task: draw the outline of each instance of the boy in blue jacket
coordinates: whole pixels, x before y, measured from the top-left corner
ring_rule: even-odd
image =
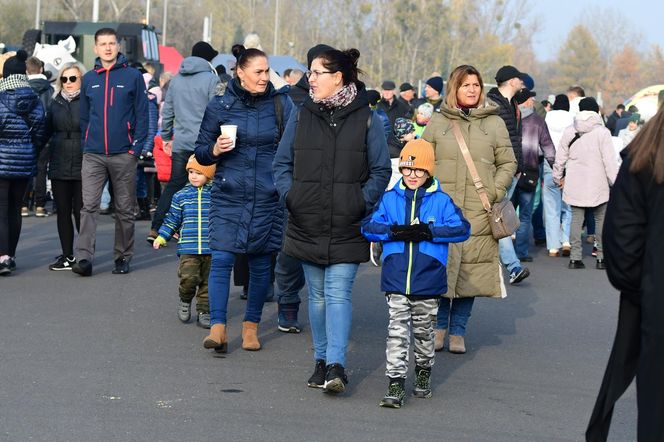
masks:
[[[470,236],[470,225],[448,195],[442,191],[438,180],[432,176],[434,165],[434,151],[432,145],[424,140],[419,139],[408,142],[401,151],[399,167],[403,177],[395,186],[384,193],[376,210],[364,223],[362,229],[363,235],[371,242],[383,241],[383,264],[381,278],[381,288],[386,294],[390,317],[389,322],[386,354],[387,360],[386,371],[389,381],[388,391],[380,403],[383,407],[401,408],[405,395],[405,380],[407,376],[411,321],[416,364],[413,396],[421,398],[431,398],[430,374],[434,361],[434,329],[440,296],[447,292],[447,277],[446,270],[448,243],[465,241]]]
[[[193,297],[197,296],[197,326],[210,329],[210,321],[208,295],[208,279],[211,262],[211,252],[209,246],[209,211],[211,199],[212,181],[214,177],[216,166],[201,166],[192,154],[186,166],[189,184],[176,193],[173,197],[170,209],[159,231],[158,237],[153,241],[153,248],[158,249],[166,245],[167,241],[178,232],[179,238],[177,250],[180,260],[178,275],[180,279],[179,290],[180,300],[178,310],[178,316],[181,321],[186,323],[191,319],[190,307]]]

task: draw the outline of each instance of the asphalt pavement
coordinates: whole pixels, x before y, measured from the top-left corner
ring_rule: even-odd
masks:
[[[264,349],[254,353],[241,350],[240,331],[244,304],[238,287],[231,290],[228,355],[217,355],[201,347],[207,331],[177,319],[177,260],[174,244],[156,252],[144,240],[150,224],[138,221],[135,254],[130,275],[112,275],[113,218],[101,216],[93,277],[84,278],[70,272],[49,272],[48,266],[60,252],[54,215],[46,219],[25,218],[14,274],[0,279],[0,441],[377,441],[433,440],[440,441],[559,441],[582,440],[614,338],[619,294],[610,286],[604,271],[597,271],[587,249],[586,270],[568,270],[566,258],[549,258],[544,248],[533,248],[531,276],[518,286],[509,286],[506,300],[478,299],[469,324],[466,355],[438,352],[432,374],[433,396],[430,400],[407,397],[405,406],[397,411],[377,406],[388,385],[384,374],[387,307],[379,287],[380,269],[363,263],[353,289],[353,323],[347,367],[350,382],[346,393],[334,398],[305,385],[314,367],[305,301],[301,307],[302,334],[285,334],[276,330],[276,303],[266,304],[258,334]],[[637,439],[635,395],[633,386],[616,407],[610,440],[625,441]],[[413,382],[412,367],[407,392]]]

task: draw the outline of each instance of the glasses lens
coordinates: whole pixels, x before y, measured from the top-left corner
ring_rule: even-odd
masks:
[[[412,169],[408,168],[402,168],[401,171],[404,176],[410,176],[412,172]]]
[[[420,178],[424,177],[425,173],[425,171],[421,169],[415,169],[414,172],[416,177]]]

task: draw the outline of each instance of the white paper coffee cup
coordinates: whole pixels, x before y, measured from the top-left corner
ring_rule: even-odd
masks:
[[[220,128],[222,135],[229,137],[232,141],[233,142],[232,147],[235,147],[235,145],[237,134],[237,125],[221,125]]]

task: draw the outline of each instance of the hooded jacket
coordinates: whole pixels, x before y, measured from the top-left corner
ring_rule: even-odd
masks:
[[[241,87],[238,80],[230,81],[225,95],[214,97],[207,107],[196,143],[196,159],[202,165],[216,164],[216,171],[212,191],[212,205],[210,211],[210,249],[238,253],[269,253],[281,250],[283,230],[283,206],[280,202],[272,175],[272,164],[280,137],[275,110],[275,97],[282,101],[283,115],[290,115],[294,105],[286,94],[287,87],[276,91],[270,82],[262,95],[252,95]],[[235,147],[230,151],[217,156],[212,155],[213,147],[220,134],[220,126],[225,124],[237,125],[237,137]]]
[[[447,270],[449,287],[446,298],[485,296],[500,298],[506,296],[498,249],[498,241],[493,238],[489,224],[489,216],[483,207],[469,171],[452,130],[452,121],[457,121],[484,186],[491,204],[503,200],[516,172],[516,161],[505,123],[498,115],[499,109],[491,104],[471,110],[468,116],[460,110],[443,106],[439,113],[434,113],[421,138],[432,143],[435,150],[435,162],[434,175],[439,179],[443,189],[461,209],[464,217],[471,223],[471,237],[462,244],[450,244]]]
[[[294,85],[290,87],[288,94],[293,102],[297,107],[301,106],[306,100],[309,96],[309,84],[305,74],[303,75],[298,82]]]
[[[177,250],[178,255],[187,254],[199,255],[204,254],[210,254],[209,241],[209,214],[211,202],[211,192],[212,186],[209,182],[199,188],[189,184],[174,194],[170,208],[159,230],[159,236],[167,240],[171,239],[175,233],[179,234]]]
[[[0,178],[13,179],[30,178],[36,171],[36,164],[37,154],[44,144],[45,124],[45,114],[43,106],[39,98],[29,86],[25,76],[17,75],[12,75],[0,81]]]
[[[551,110],[546,114],[545,121],[556,150],[558,149],[562,135],[565,130],[566,129],[574,124],[574,118],[569,111],[561,110]]]
[[[176,76],[171,79],[162,110],[162,137],[165,142],[173,140],[172,152],[190,152],[194,150],[200,127],[207,105],[216,95],[220,82],[219,77],[208,62],[201,57],[191,56],[184,59]]]
[[[428,296],[442,295],[447,292],[447,276],[446,272],[448,249],[448,243],[465,241],[470,236],[470,225],[448,195],[443,192],[437,179],[433,178],[428,186],[412,190],[406,187],[401,179],[392,189],[384,193],[376,210],[363,224],[362,233],[371,242],[383,242],[381,282],[381,290],[387,293]],[[390,225],[411,225],[416,218],[421,223],[427,223],[433,237],[432,241],[412,242],[395,241],[391,239]]]
[[[44,75],[40,74],[32,78],[28,77],[28,82],[33,90],[39,97],[46,112],[48,113],[53,98],[54,90],[49,81],[45,77]]]
[[[592,111],[581,111],[576,115],[573,127],[568,127],[563,134],[559,148],[556,153],[556,158],[553,170],[553,181],[559,185],[565,171],[565,181],[563,189],[563,201],[573,206],[582,207],[596,207],[608,201],[609,197],[610,186],[614,183],[618,170],[618,164],[610,132],[604,125],[600,115]],[[577,132],[581,136],[570,145]]]
[[[109,155],[124,153],[140,156],[148,132],[148,102],[143,75],[136,69],[129,67],[125,56],[119,53],[115,64],[108,69],[103,67],[99,58],[96,59],[95,68],[83,75],[80,104],[80,118],[84,152]]]

